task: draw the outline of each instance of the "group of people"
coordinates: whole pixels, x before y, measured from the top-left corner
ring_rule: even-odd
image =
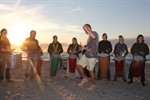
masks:
[[[86,46],[83,51],[83,49],[81,45],[79,45],[76,38],[72,38],[72,42],[69,46],[67,50],[67,52],[69,55],[69,57],[73,56],[77,58],[76,69],[75,73],[77,77],[81,77],[82,79],[80,83],[79,82],[79,86],[81,86],[88,82],[88,79],[85,74],[84,68],[86,68],[89,72],[90,77],[92,85],[87,89],[91,90],[95,89],[95,73],[94,69],[97,62],[98,54],[108,54],[108,66],[107,75],[107,79],[109,82],[111,78],[110,67],[110,53],[111,53],[113,49],[110,41],[107,40],[107,35],[106,33],[102,34],[102,39],[103,40],[99,41],[99,37],[97,32],[92,30],[91,26],[89,24],[85,24],[83,27],[84,32],[89,36]],[[28,55],[27,59],[28,63],[27,65],[27,69],[25,73],[25,78],[35,79],[34,78],[36,73],[34,69],[37,65],[39,60],[41,59],[42,51],[42,50],[37,39],[35,39],[36,33],[33,29],[30,33],[30,37],[26,39],[25,40],[21,46],[21,50],[27,53]],[[146,57],[149,53],[149,49],[147,44],[145,42],[144,44],[144,39],[143,35],[138,35],[137,38],[137,42],[132,45],[131,49],[131,53],[133,56],[138,55],[142,56],[144,59],[144,63],[142,67],[141,74],[141,81],[143,86],[145,85],[144,80],[145,82],[145,65]],[[6,29],[2,29],[0,33],[1,33],[0,38],[0,56],[2,56],[0,60],[6,60],[3,58],[6,58],[2,55],[8,54],[6,53],[11,53],[12,51],[9,40],[6,36],[7,35],[7,31]],[[54,34],[52,43],[49,44],[47,52],[50,54],[50,63],[52,59],[56,54],[59,55],[63,52],[62,44],[58,42],[58,38],[56,34],[55,36]],[[125,57],[128,53],[128,48],[126,44],[124,42],[124,38],[121,34],[118,38],[118,43],[115,45],[113,53],[114,53],[115,57],[121,56],[121,57],[125,58]],[[6,72],[6,77],[7,81],[12,81],[10,75],[10,68],[7,67],[6,61],[2,61],[6,63],[0,63],[0,81],[2,81],[4,77],[4,69]],[[131,80],[127,83],[133,83],[132,64],[131,62],[129,70],[129,78]],[[125,83],[127,81],[125,76],[125,71],[124,69],[122,78]],[[69,72],[69,68],[67,67],[66,73],[65,77],[69,77],[70,73]],[[97,75],[97,80],[101,79],[100,72],[100,70],[98,70]],[[114,81],[116,81],[118,77],[116,73],[114,75]],[[79,56],[80,53],[82,53],[82,56]],[[51,70],[52,65],[49,69]],[[34,67],[32,65],[33,63]],[[101,67],[100,64],[99,67]]]

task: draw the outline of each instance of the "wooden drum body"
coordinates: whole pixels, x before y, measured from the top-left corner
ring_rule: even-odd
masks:
[[[143,68],[144,62],[144,58],[141,56],[134,56],[132,63],[132,70],[133,76],[137,77],[141,76],[142,66]]]
[[[108,68],[108,66],[109,62],[108,64],[109,60],[109,55],[104,53],[105,54],[100,54],[99,62],[100,64],[100,73],[101,79],[107,78]]]
[[[125,61],[123,57],[121,56],[117,57],[115,59],[115,68],[116,74],[118,77],[122,77],[123,75],[124,63]]]
[[[69,72],[71,73],[75,73],[76,64],[77,58],[77,56],[75,55],[70,55],[69,58]]]

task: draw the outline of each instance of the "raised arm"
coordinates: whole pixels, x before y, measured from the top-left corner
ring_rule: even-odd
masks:
[[[86,33],[90,35],[91,38],[92,36],[92,39],[96,39],[96,37],[93,33],[91,28],[86,25],[84,25],[83,28]]]

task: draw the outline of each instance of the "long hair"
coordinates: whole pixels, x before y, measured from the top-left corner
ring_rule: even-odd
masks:
[[[3,31],[7,31],[7,29],[3,28],[0,32],[1,36],[3,32]]]
[[[77,39],[74,37],[71,39],[75,40],[78,45]]]
[[[144,36],[140,34],[139,36],[138,34],[136,41],[137,39],[137,43],[139,43],[139,40],[138,40],[141,36],[143,39],[142,44],[144,41]]]

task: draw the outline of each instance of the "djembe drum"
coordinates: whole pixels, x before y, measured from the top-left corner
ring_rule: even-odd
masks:
[[[75,71],[76,66],[77,56],[75,55],[69,55],[69,71],[70,73],[74,73]]]
[[[101,54],[100,55],[99,61],[100,65],[100,73],[101,79],[103,79],[107,78],[108,69],[109,55],[105,53],[103,53]]]
[[[51,64],[51,69],[50,73],[51,71],[51,76],[56,76],[56,75],[58,68],[60,59],[60,55],[58,54],[54,54],[52,55]]]
[[[144,64],[144,58],[141,56],[134,56],[132,62],[132,70],[133,76],[138,77],[141,75],[141,71]]]

